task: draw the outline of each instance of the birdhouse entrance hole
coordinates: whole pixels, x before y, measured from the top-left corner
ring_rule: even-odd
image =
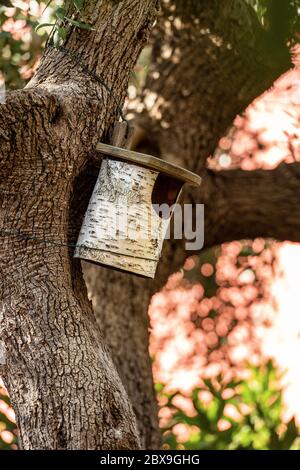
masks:
[[[169,218],[169,215],[163,213],[165,212],[159,210],[159,206],[166,204],[171,207],[176,203],[178,199],[184,183],[181,181],[163,173],[160,173],[157,178],[153,189],[152,196],[152,204],[155,211],[159,217],[164,218]]]

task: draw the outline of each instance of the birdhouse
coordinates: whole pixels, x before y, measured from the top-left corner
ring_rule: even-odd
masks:
[[[184,184],[188,183],[199,186],[202,180],[199,176],[177,166],[152,156],[135,152],[122,148],[100,143],[96,148],[103,156],[100,173],[89,204],[78,239],[75,257],[109,267],[151,278],[155,277],[156,268],[160,258],[163,244],[169,225],[175,203],[177,202]]]

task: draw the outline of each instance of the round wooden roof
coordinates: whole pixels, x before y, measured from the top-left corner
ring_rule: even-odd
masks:
[[[134,164],[153,169],[166,174],[195,186],[200,186],[201,182],[201,177],[198,175],[180,167],[180,166],[168,162],[159,158],[149,155],[118,147],[102,143],[98,143],[96,148],[101,154],[108,155],[116,159],[134,163]]]

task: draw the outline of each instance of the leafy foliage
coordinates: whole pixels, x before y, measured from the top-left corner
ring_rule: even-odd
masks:
[[[186,260],[183,272],[171,276],[163,290],[156,295],[150,307],[150,316],[152,320],[151,350],[155,356],[154,369],[159,381],[165,383],[164,374],[175,376],[188,369],[196,377],[202,374],[204,370],[198,368],[213,368],[216,373],[230,369],[240,369],[250,353],[254,358],[260,354],[260,344],[254,332],[258,325],[265,327],[268,320],[267,313],[254,322],[254,311],[260,304],[270,301],[268,281],[273,272],[274,246],[263,240],[252,241],[237,242],[202,251],[199,256],[193,255]],[[169,354],[175,354],[174,359],[167,364],[164,357]],[[181,346],[182,342],[188,344],[188,352]],[[241,348],[241,337],[243,344]]]
[[[282,393],[279,383],[279,376],[273,363],[270,361],[258,367],[249,366],[247,379],[243,380],[232,379],[225,382],[220,375],[216,380],[205,379],[203,387],[195,389],[189,397],[192,404],[193,412],[188,414],[179,406],[175,404],[178,393],[169,394],[162,389],[159,394],[164,403],[164,408],[168,408],[172,413],[172,418],[164,425],[164,442],[166,448],[179,449],[199,450],[203,449],[218,450],[224,449],[231,450],[243,449],[276,450],[300,449],[300,435],[294,417],[286,425],[282,421],[283,404]],[[188,426],[188,438],[178,441],[176,427],[179,423]],[[210,396],[209,400],[202,398],[204,392]]]
[[[35,29],[38,24],[38,19],[30,9],[23,9],[13,6],[13,2],[5,1],[0,7],[0,48],[2,52],[0,56],[0,79],[4,79],[7,87],[13,89],[21,88],[32,75],[34,70],[34,66],[39,58],[47,36],[45,33],[41,34],[36,34]],[[41,11],[37,8],[37,12]]]
[[[75,27],[85,30],[92,29],[90,25],[81,20],[79,11],[83,8],[85,0],[73,0],[73,9],[68,8],[68,14],[64,8],[62,0],[24,0],[20,2],[12,0],[6,0],[1,2],[0,11],[0,48],[2,51],[0,58],[0,82],[4,80],[8,89],[17,89],[23,87],[33,74],[36,65],[40,58],[46,42],[50,28],[53,34],[53,40],[57,43],[66,39],[68,28]],[[42,16],[46,21],[41,20]]]
[[[70,16],[64,7],[60,6],[54,10],[55,23],[50,24],[48,23],[42,23],[38,25],[36,31],[41,28],[51,26],[53,27],[53,42],[57,45],[64,41],[67,36],[68,27],[72,26],[84,30],[92,30],[92,26],[76,18],[79,16],[80,18],[80,13],[84,5],[85,0],[72,0],[73,6],[74,7],[73,11],[70,11]],[[49,4],[53,3],[50,0]]]
[[[271,360],[261,366],[248,366],[247,376],[241,380],[236,378],[225,380],[221,375],[214,379],[204,379],[203,387],[194,389],[189,395],[184,397],[178,393],[168,393],[160,383],[156,387],[163,410],[168,410],[172,417],[163,424],[164,442],[164,448],[169,449],[205,450],[290,450],[300,450],[300,432],[294,417],[284,424],[282,417],[284,408],[280,383],[280,376]],[[9,411],[9,399],[0,381],[0,450],[11,450],[16,448],[17,430],[12,415]],[[178,437],[177,425],[186,427],[189,435],[184,439]],[[178,404],[178,397],[189,401],[188,412],[184,406]]]

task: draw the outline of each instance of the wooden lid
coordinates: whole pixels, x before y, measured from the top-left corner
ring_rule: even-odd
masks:
[[[180,167],[179,166],[149,155],[102,143],[98,143],[96,148],[101,154],[108,155],[117,159],[122,160],[153,169],[166,174],[195,186],[200,186],[201,182],[201,177],[198,175]]]

